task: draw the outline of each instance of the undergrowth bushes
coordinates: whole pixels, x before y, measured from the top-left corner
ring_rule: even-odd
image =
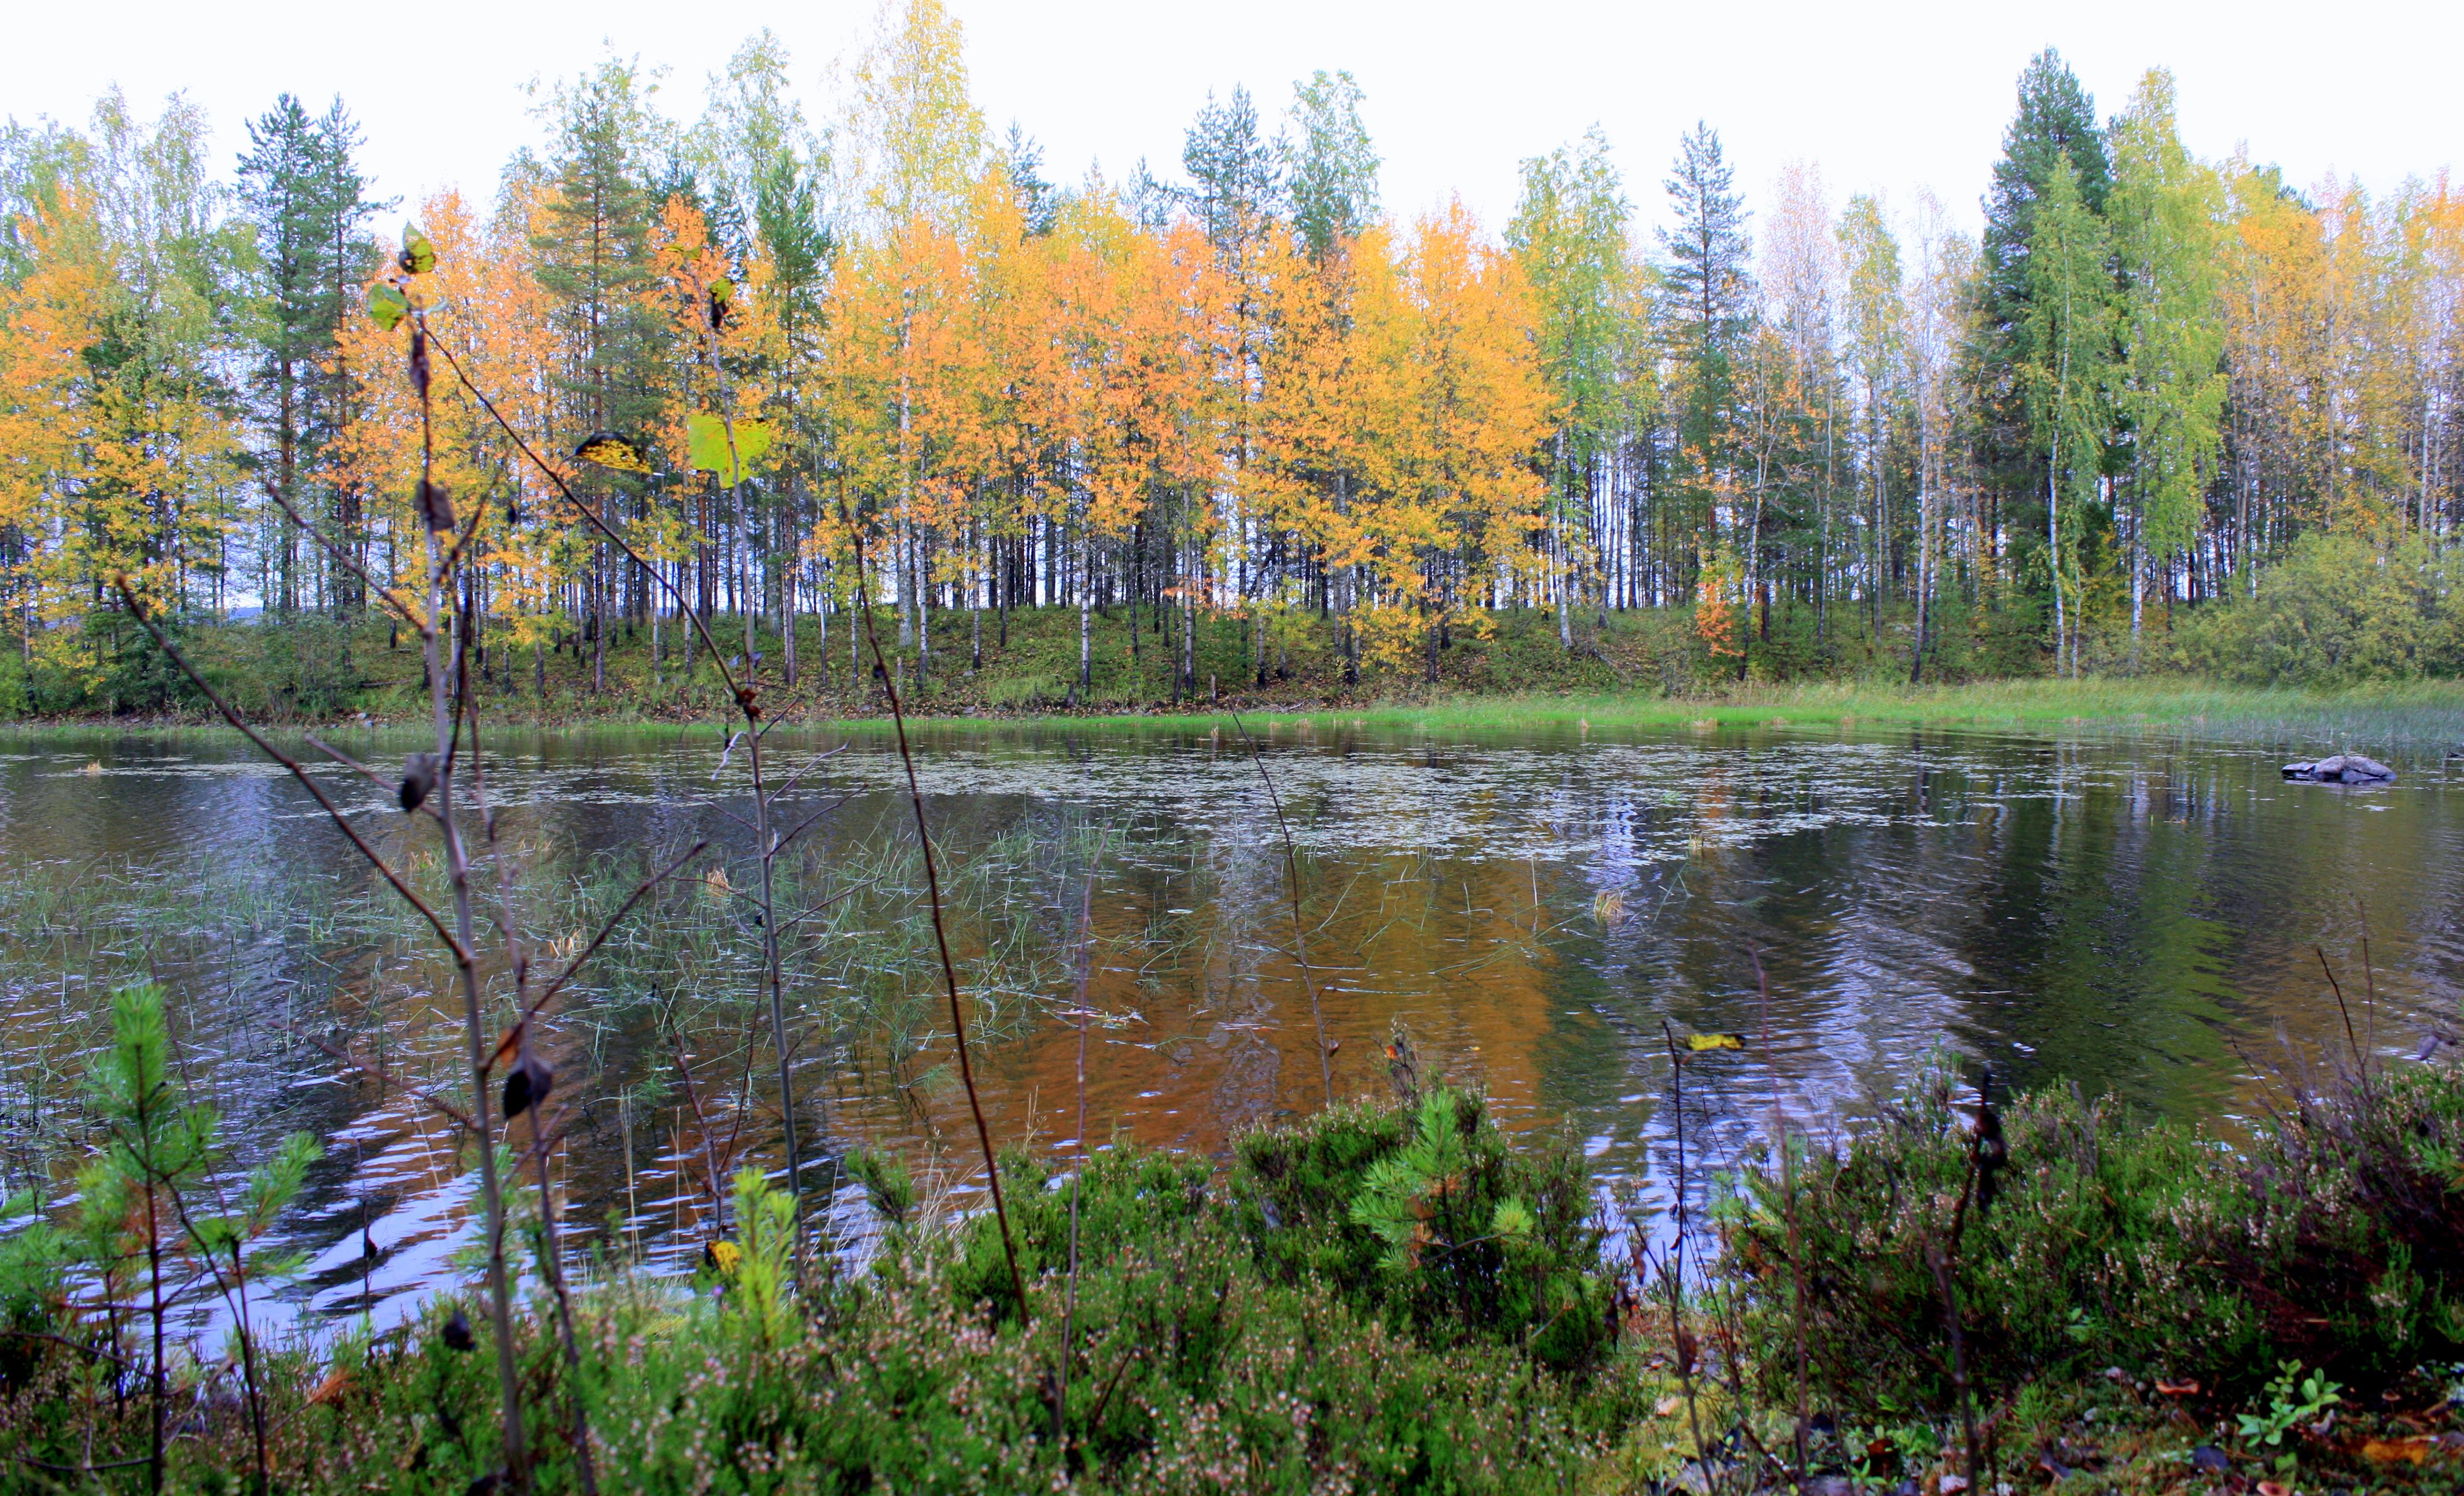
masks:
[[[736,1180],[733,1241],[695,1291],[605,1263],[575,1305],[584,1352],[580,1377],[562,1375],[544,1298],[521,1325],[526,1406],[540,1489],[577,1488],[565,1399],[579,1394],[588,1411],[601,1490],[1017,1490],[1070,1483],[1103,1490],[1557,1490],[1576,1478],[1633,1410],[1600,1362],[1606,1292],[1579,1156],[1510,1153],[1476,1100],[1439,1089],[1415,1110],[1348,1107],[1309,1124],[1286,1175],[1290,1217],[1270,1226],[1201,1160],[1118,1147],[1097,1153],[1075,1182],[1019,1152],[1002,1161],[1025,1304],[1013,1287],[996,1217],[926,1211],[895,1165],[868,1157],[854,1171],[883,1208],[873,1258],[802,1295],[792,1292],[784,1198],[749,1172]],[[439,1305],[410,1332],[342,1345],[328,1363],[290,1350],[267,1369],[277,1485],[407,1492],[460,1489],[495,1473],[495,1380],[466,1328],[477,1307]],[[77,1471],[89,1455],[142,1441],[143,1387],[112,1387],[107,1362],[86,1366],[57,1341],[27,1364],[11,1363],[0,1407],[0,1458]],[[174,1375],[173,1404],[199,1407],[171,1451],[183,1480],[252,1467],[238,1430],[215,1412],[213,1370],[186,1365]],[[66,1341],[85,1343],[98,1330],[55,1279],[35,1319]],[[1393,1257],[1375,1222],[1384,1209],[1427,1213],[1430,1233]],[[139,1471],[97,1469],[87,1485],[142,1489]],[[1264,1133],[1244,1143],[1244,1158],[1279,1155]],[[1080,1271],[1069,1273],[1073,1184]],[[1409,1163],[1373,1187],[1381,1163]]]
[[[1595,1196],[1578,1151],[1562,1138],[1509,1148],[1478,1096],[1436,1087],[1397,1106],[1358,1102],[1238,1138],[1228,1165],[1123,1146],[1096,1152],[1075,1177],[1022,1151],[1002,1158],[1015,1280],[992,1212],[950,1213],[882,1155],[847,1160],[876,1207],[868,1259],[816,1257],[800,1290],[786,1198],[750,1171],[736,1178],[732,1236],[693,1286],[601,1260],[576,1301],[579,1370],[566,1369],[542,1292],[517,1329],[538,1488],[579,1489],[570,1407],[586,1410],[603,1491],[1076,1489],[1135,1491],[1770,1489],[1784,1485],[1802,1332],[1814,1474],[1920,1473],[1952,1459],[1952,1325],[1986,1437],[2078,1460],[2083,1410],[2143,1419],[2153,1490],[2203,1437],[2275,1471],[2332,1469],[2362,1444],[2316,1420],[2337,1387],[2356,1409],[2402,1387],[2408,1408],[2464,1356],[2464,1077],[2443,1066],[2367,1071],[2294,1097],[2240,1147],[2058,1088],[2014,1099],[1996,1115],[2008,1161],[1981,1172],[1975,1109],[1939,1065],[1832,1145],[1747,1159],[1708,1213],[1723,1250],[1668,1317],[1669,1280],[1623,1278],[1604,1261]],[[292,1490],[476,1491],[497,1475],[496,1388],[473,1305],[440,1302],[409,1330],[319,1346],[258,1345],[252,1397],[210,1353],[168,1368],[167,1488],[240,1489],[256,1463],[251,1416],[259,1413],[272,1485]],[[75,1219],[0,1242],[0,1489],[144,1489],[150,1390],[123,1308],[116,1336],[78,1264]],[[2159,1408],[2152,1387],[2191,1388],[2197,1402]]]
[[[1971,1380],[1990,1395],[2119,1367],[2136,1377],[2178,1379],[2231,1393],[2251,1392],[2291,1358],[2375,1393],[2427,1365],[2464,1358],[2464,1078],[2446,1067],[2355,1071],[2323,1089],[2302,1091],[2240,1147],[2060,1088],[2025,1095],[1998,1112],[2009,1153],[1989,1208],[1973,1194],[1958,1240],[1950,1236],[1962,1193],[1973,1191],[1974,1131],[1947,1069],[1936,1067],[1837,1148],[1801,1152],[1792,1192],[1768,1160],[1741,1174],[1720,1214],[1729,1237],[1722,1270],[1737,1287],[1744,1335],[1765,1397],[1784,1401],[1793,1384],[1799,1278],[1789,1266],[1792,1228],[1800,1254],[1806,1350],[1825,1404],[1868,1413],[1949,1406],[1953,1394],[1947,1328],[1956,1311]],[[1938,1252],[1951,1271],[1948,1296],[1931,1264]]]

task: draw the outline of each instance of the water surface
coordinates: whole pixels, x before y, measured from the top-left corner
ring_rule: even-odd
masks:
[[[917,753],[979,1033],[978,1083],[995,1134],[1060,1155],[1122,1139],[1222,1156],[1237,1131],[1321,1104],[1320,1026],[1340,1093],[1385,1090],[1390,1038],[1407,1037],[1423,1070],[1483,1087],[1509,1129],[1571,1129],[1606,1180],[1657,1199],[1670,1171],[1670,1035],[1733,1030],[1747,1045],[1687,1067],[1688,1140],[1717,1161],[1768,1126],[1774,1108],[1823,1125],[1943,1050],[2021,1085],[2062,1078],[2230,1133],[2285,1060],[2346,1039],[2409,1058],[2464,973],[2464,791],[2436,760],[2390,755],[2401,782],[2370,791],[2281,782],[2289,744],[2172,737],[1800,731],[1438,734],[1254,723],[1296,852],[1309,966],[1296,961],[1282,832],[1259,767],[1229,730],[932,729]],[[169,987],[185,1077],[220,1108],[244,1161],[303,1127],[329,1150],[282,1234],[313,1255],[296,1308],[387,1322],[454,1276],[448,1253],[470,1239],[467,1161],[420,1087],[455,1094],[461,1001],[407,917],[297,786],[233,740],[95,737],[1,743],[0,1105],[10,1186],[48,1170],[54,1202],[86,1128],[76,1083],[115,983],[152,974]],[[743,760],[703,731],[521,736],[489,743],[488,780],[530,950],[557,969],[642,874],[704,839],[713,847],[643,904],[546,1015],[539,1042],[560,1074],[547,1152],[567,1227],[683,1271],[712,1227],[707,1178],[729,1155],[781,1167],[775,1063],[762,1006]],[[768,744],[770,772],[806,770],[781,814],[805,833],[799,896],[845,895],[790,939],[791,1060],[813,1188],[853,1237],[865,1212],[838,1162],[853,1146],[895,1148],[963,1200],[976,1173],[893,744],[782,730]],[[375,844],[434,885],[435,835],[394,811],[382,788],[333,766],[318,774]],[[1084,950],[1092,968],[1082,1010],[1071,970]]]

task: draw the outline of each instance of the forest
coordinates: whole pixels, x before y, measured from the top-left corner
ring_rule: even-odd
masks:
[[[1749,196],[1707,121],[1679,140],[1662,180],[1627,170],[1599,131],[1530,156],[1502,232],[1457,204],[1402,222],[1383,206],[1362,89],[1343,71],[1299,81],[1279,117],[1241,89],[1198,109],[1177,169],[1056,184],[1022,124],[996,131],[970,99],[960,27],[935,0],[911,0],[805,104],[784,46],[765,32],[741,46],[692,121],[658,111],[653,69],[612,55],[540,92],[541,145],[512,154],[491,194],[381,199],[347,103],[277,99],[227,171],[199,109],[175,96],[150,120],[114,92],[84,127],[11,121],[0,143],[0,589],[17,648],[0,652],[0,706],[18,713],[128,712],[178,695],[111,583],[192,632],[271,623],[344,656],[381,617],[368,589],[414,583],[422,564],[420,403],[368,312],[407,294],[476,385],[440,382],[430,459],[472,526],[460,615],[482,688],[543,693],[557,650],[583,693],[611,691],[610,644],[632,647],[653,681],[693,672],[684,601],[790,689],[850,647],[860,602],[894,611],[899,665],[919,687],[978,669],[1021,611],[1075,622],[1075,702],[1110,627],[1173,701],[1229,672],[1265,684],[1306,637],[1338,691],[1438,680],[1445,650],[1509,627],[1579,658],[1639,613],[1662,619],[1699,683],[1889,673],[1905,680],[2167,669],[2272,680],[2413,677],[2464,671],[2453,544],[2464,511],[2464,205],[2441,173],[2374,196],[2354,179],[2298,186],[2255,159],[2199,160],[2179,138],[2172,77],[2159,67],[2108,117],[2053,50],[2026,66],[1975,236],[1944,203],[1836,194],[1810,163]],[[606,523],[585,523],[552,487],[561,478]]]

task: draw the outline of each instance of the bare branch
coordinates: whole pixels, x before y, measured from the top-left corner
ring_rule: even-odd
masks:
[[[458,357],[442,339],[430,332],[430,344],[444,359],[460,383],[530,462],[583,518],[645,572],[671,598],[703,643],[714,669],[717,670],[740,707],[752,700],[750,688],[738,682],[700,617],[660,569],[644,558],[588,504],[576,495],[562,475],[541,458],[471,378]]]
[[[527,1022],[575,976],[581,968],[600,948],[607,937],[647,893],[707,847],[707,840],[696,843],[664,868],[641,883],[601,928],[584,950],[578,954],[523,1012],[522,1021]]]
[[[842,795],[815,811],[780,839],[772,853],[774,858],[788,847],[802,833],[825,816],[842,807],[851,799],[853,795]]]
[[[346,549],[327,538],[319,528],[300,515],[281,493],[269,487],[269,495],[285,515],[338,563],[349,572],[415,630],[427,627],[410,604],[389,585],[379,582],[351,556]]]
[[[295,759],[281,751],[245,720],[204,678],[169,641],[130,587],[124,573],[114,577],[114,583],[127,610],[223,717],[267,756],[283,766],[316,801],[354,847],[429,924],[460,961],[471,959],[467,950],[430,906],[422,899],[360,835],[341,811]]]

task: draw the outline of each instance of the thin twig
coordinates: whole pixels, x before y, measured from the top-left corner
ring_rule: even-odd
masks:
[[[1278,794],[1255,741],[1237,711],[1231,716],[1250,750],[1252,760],[1267,791],[1281,834],[1287,864],[1287,880],[1295,942],[1295,952],[1311,1009],[1326,1105],[1331,1109],[1335,1103],[1331,1081],[1331,1055],[1327,1041],[1320,1001],[1308,957],[1295,848]]]
[[[456,956],[465,955],[463,947],[434,910],[405,883],[367,843],[298,761],[278,748],[248,723],[205,679],[166,637],[130,587],[124,574],[112,579],[125,608],[225,719],[262,752],[283,766],[311,795],[358,851],[422,915]]]
[[[926,873],[930,913],[945,982],[960,1075],[988,1175],[990,1193],[1014,1290],[1019,1303],[1022,1326],[1033,1319],[1007,1217],[999,1166],[974,1078],[958,981],[947,939],[937,865],[895,680],[881,647],[869,597],[862,610],[867,638],[891,708]],[[861,530],[848,525],[855,550],[859,596],[867,583],[867,565]]]
[[[2349,1009],[2336,976],[2323,952],[2323,948],[2314,943],[2314,951],[2329,982],[2338,1006],[2350,1049],[2357,1067],[2365,1067],[2366,1064],[2349,1014]],[[2365,1082],[2367,1077],[2365,1073],[2361,1078]]]
[[[1077,1158],[1071,1180],[1068,1276],[1053,1417],[1055,1441],[1063,1437],[1067,1390],[1073,1352],[1074,1316],[1080,1275],[1080,1210],[1084,1175],[1091,1157],[1087,1139],[1086,1062],[1092,954],[1090,942],[1092,900],[1096,869],[1090,865],[1084,885],[1077,935],[1078,966],[1076,991],[1077,1047],[1075,1064],[1076,1119],[1075,1143]]]
[[[286,517],[341,565],[382,600],[403,621],[416,629],[421,622],[410,603],[388,584],[379,582],[343,547],[327,537],[320,528],[301,516],[278,488],[269,485],[268,493]]]

